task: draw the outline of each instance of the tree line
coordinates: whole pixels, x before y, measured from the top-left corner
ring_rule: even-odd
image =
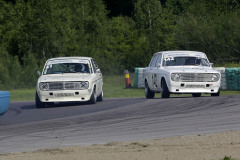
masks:
[[[38,77],[36,71],[41,70],[46,60],[53,57],[72,56],[89,56],[95,58],[104,75],[121,74],[126,69],[133,71],[135,67],[143,67],[147,66],[153,54],[158,51],[171,50],[193,50],[205,52],[211,61],[216,64],[222,64],[232,62],[240,63],[240,2],[236,0],[141,0],[131,1],[133,8],[130,15],[118,15],[114,14],[108,16],[110,11],[107,8],[106,0],[71,0],[67,1],[61,0],[18,0],[12,1],[0,0],[0,89],[11,88],[31,88],[35,86]]]

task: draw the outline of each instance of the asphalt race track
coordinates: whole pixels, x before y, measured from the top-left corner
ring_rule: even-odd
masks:
[[[46,148],[75,145],[87,145],[112,142],[113,141],[122,141],[148,139],[181,135],[192,135],[223,131],[240,130],[240,95],[235,96],[205,97],[180,97],[164,99],[159,98],[151,99],[138,98],[130,99],[106,99],[102,102],[92,105],[85,103],[60,103],[47,108],[37,109],[34,102],[17,102],[11,103],[8,112],[0,118],[0,153],[4,153],[29,151]]]

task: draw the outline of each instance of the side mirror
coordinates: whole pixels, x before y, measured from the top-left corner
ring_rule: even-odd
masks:
[[[101,71],[102,70],[98,69],[97,68],[96,73],[101,73]]]
[[[39,71],[37,71],[37,75],[40,76],[41,74],[41,72]]]
[[[210,63],[210,66],[213,67],[214,63]]]
[[[156,67],[160,68],[162,66],[160,65],[162,64],[158,63],[157,62]]]

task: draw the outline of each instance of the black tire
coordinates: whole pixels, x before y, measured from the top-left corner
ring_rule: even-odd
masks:
[[[49,106],[54,106],[55,103],[53,102],[47,102],[46,105]]]
[[[41,102],[37,92],[36,93],[35,99],[36,107],[37,108],[43,108],[47,105],[46,104],[45,102]]]
[[[170,93],[166,83],[164,79],[161,84],[161,89],[162,87],[161,93],[161,97],[164,98],[169,98],[170,97]]]
[[[145,95],[147,99],[153,99],[155,95],[155,92],[151,91],[148,85],[147,80],[145,83]]]
[[[211,93],[211,96],[220,96],[220,90],[216,93]]]
[[[96,89],[96,87],[94,87],[90,100],[89,99],[90,104],[96,104],[97,100]]]
[[[97,101],[101,101],[99,102],[103,101],[103,90],[97,98]]]
[[[201,93],[194,93],[193,92],[192,97],[201,97]]]

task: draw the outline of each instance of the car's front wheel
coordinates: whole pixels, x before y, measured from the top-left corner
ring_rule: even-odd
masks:
[[[211,93],[211,96],[219,96],[220,94],[220,90],[216,93]]]
[[[170,93],[165,80],[163,80],[161,84],[161,97],[164,98],[169,98],[170,97]]]
[[[38,108],[42,108],[46,106],[46,103],[45,102],[41,102],[37,92],[36,91],[35,101],[37,109]]]
[[[103,90],[100,95],[97,97],[97,101],[101,101],[99,102],[103,101]]]
[[[91,97],[89,102],[92,104],[96,104],[97,100],[96,87],[94,87]]]
[[[147,80],[145,83],[145,94],[146,98],[150,99],[154,98],[155,94],[155,92],[151,91],[148,85]]]

